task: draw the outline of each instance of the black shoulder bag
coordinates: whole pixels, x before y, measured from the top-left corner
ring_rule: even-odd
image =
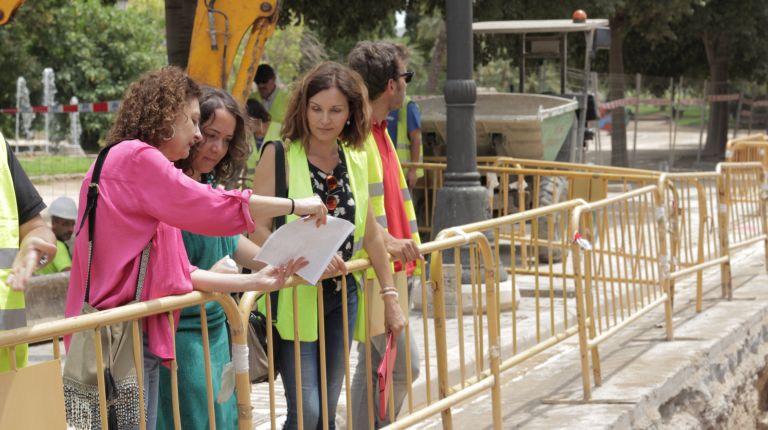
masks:
[[[137,372],[134,364],[133,327],[132,320],[100,328],[101,342],[103,346],[104,380],[106,397],[108,429],[128,428],[137,426],[140,420]],[[73,333],[63,372],[67,424],[76,428],[101,428],[97,370],[95,350],[95,337],[93,329]],[[109,150],[115,145],[110,145],[101,151],[96,161],[87,195],[87,205],[78,232],[82,230],[85,220],[88,220],[89,241],[88,246],[88,261],[84,304],[81,310],[81,315],[98,312],[89,302],[91,271],[94,243],[96,210],[99,191],[98,186],[102,167]],[[141,254],[139,271],[133,303],[140,300],[151,246],[151,239]]]
[[[266,316],[257,311],[251,311],[249,318],[249,331],[248,335],[249,357],[249,375],[252,383],[266,382],[268,378],[267,333],[267,323]],[[281,141],[268,141],[261,148],[263,154],[264,149],[270,144],[275,148],[275,197],[288,197],[285,163],[285,151]],[[275,291],[270,293],[271,312],[273,321],[277,320],[277,313],[279,292]],[[286,215],[273,218],[273,231],[286,223]],[[244,268],[242,273],[251,273],[250,269]],[[273,325],[273,340],[277,333]]]

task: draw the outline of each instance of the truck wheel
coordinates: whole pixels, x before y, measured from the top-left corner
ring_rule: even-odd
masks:
[[[538,238],[543,241],[555,242],[550,246],[539,244],[538,251],[539,263],[550,263],[550,247],[551,249],[551,263],[558,263],[562,261],[564,257],[567,257],[567,247],[565,256],[563,250],[559,245],[563,238],[567,220],[563,218],[562,214],[557,214],[553,218],[547,217],[538,218]],[[568,195],[567,182],[564,178],[545,176],[540,179],[539,200],[538,208],[561,202],[566,200]],[[552,233],[550,238],[550,220],[553,220]]]

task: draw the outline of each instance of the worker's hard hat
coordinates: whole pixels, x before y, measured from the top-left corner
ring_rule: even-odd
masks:
[[[56,217],[69,220],[76,220],[77,216],[77,209],[76,204],[72,198],[62,196],[55,199],[51,204],[49,208],[49,214]]]

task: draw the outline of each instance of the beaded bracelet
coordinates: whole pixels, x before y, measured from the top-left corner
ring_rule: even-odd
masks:
[[[397,291],[393,290],[389,290],[389,291],[380,292],[381,296],[394,296],[395,298],[399,298],[399,295]]]

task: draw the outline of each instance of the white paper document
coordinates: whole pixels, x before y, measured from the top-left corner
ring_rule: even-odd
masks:
[[[271,234],[262,247],[261,251],[254,259],[276,267],[286,263],[293,258],[303,257],[310,263],[305,267],[296,273],[313,285],[317,283],[333,257],[344,241],[354,230],[354,225],[343,219],[327,216],[327,224],[317,227],[314,221],[306,221],[299,219],[284,225]]]

